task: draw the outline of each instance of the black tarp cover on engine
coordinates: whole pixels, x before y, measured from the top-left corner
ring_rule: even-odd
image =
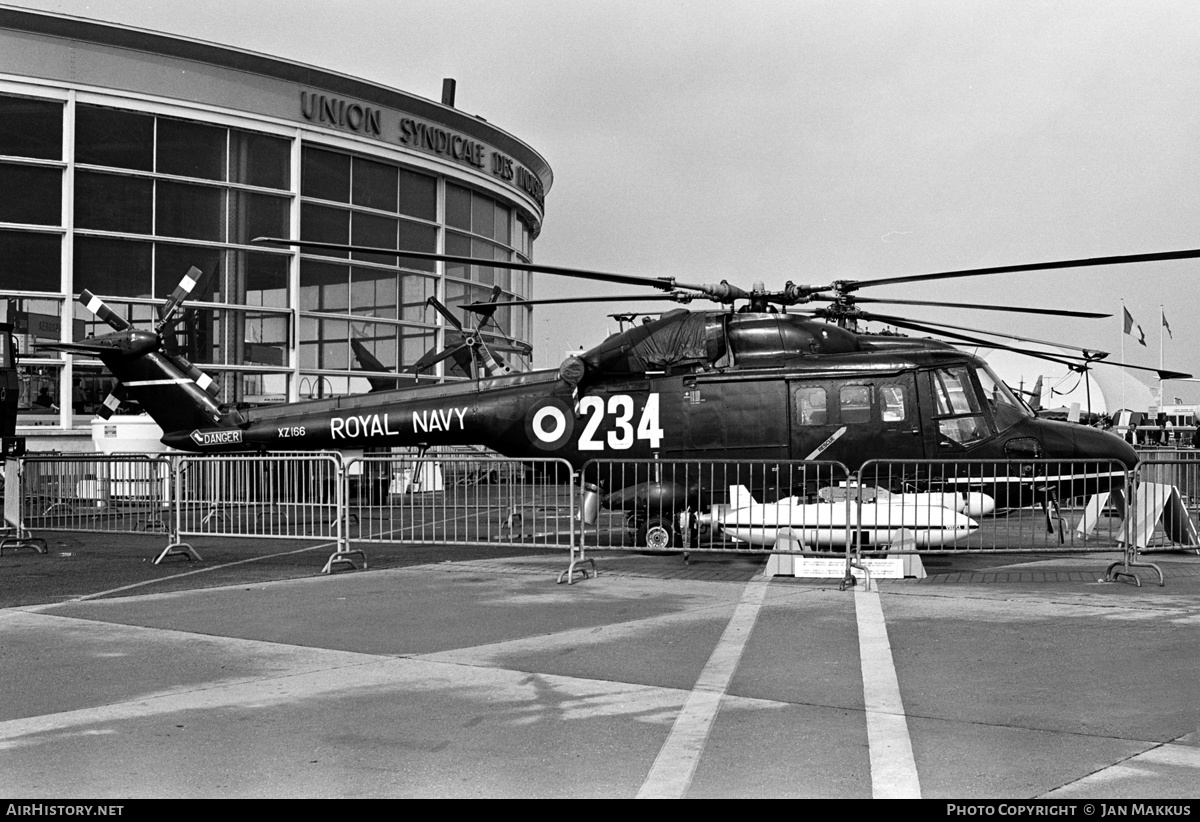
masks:
[[[724,351],[723,329],[719,325],[714,329],[709,329],[709,315],[702,312],[694,313],[680,309],[662,315],[659,319],[611,336],[602,343],[583,355],[582,359],[590,367],[606,373],[621,372],[634,373],[667,369],[689,364],[709,363],[721,356]]]

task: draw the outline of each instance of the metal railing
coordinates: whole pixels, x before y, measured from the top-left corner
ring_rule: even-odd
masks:
[[[175,553],[199,559],[193,547],[183,541],[184,536],[209,536],[308,539],[333,542],[337,548],[331,561],[341,561],[352,553],[345,538],[345,486],[342,459],[338,453],[301,453],[268,455],[172,456],[174,471],[171,542],[155,562]]]
[[[20,484],[20,513],[22,527],[36,530],[126,532],[167,531],[172,500],[171,463],[166,457],[146,455],[27,455],[21,459]]]
[[[538,543],[570,546],[574,534],[575,496],[572,492],[572,469],[567,461],[556,459],[515,460],[475,456],[386,454],[352,458],[346,462],[349,541],[369,543],[438,544],[512,546]]]
[[[1041,552],[1119,550],[1125,511],[1122,494],[1129,480],[1125,466],[1114,461],[1066,461],[1033,459],[962,461],[943,460],[867,461],[857,474],[864,506],[873,488],[885,489],[923,515],[920,520],[936,527],[931,515],[936,507],[958,513],[956,537],[938,541],[933,538],[892,551],[920,549],[922,553]],[[871,551],[870,542],[858,541],[862,551]]]
[[[876,557],[912,554],[1120,551],[1124,559],[1110,567],[1110,577],[1141,565],[1139,551],[1194,549],[1200,544],[1193,515],[1200,504],[1200,460],[1159,456],[1142,462],[1132,474],[1114,462],[873,460],[854,473],[837,462],[660,460],[594,460],[575,475],[565,460],[517,460],[478,455],[389,453],[345,458],[339,453],[198,456],[186,455],[28,455],[19,461],[18,481],[6,484],[6,532],[28,541],[34,530],[168,532],[168,546],[155,562],[175,553],[198,559],[186,536],[311,539],[331,542],[336,548],[324,570],[366,554],[350,544],[514,546],[544,545],[568,549],[571,562],[559,581],[596,568],[586,551],[765,553],[818,559],[849,574],[855,565]]]

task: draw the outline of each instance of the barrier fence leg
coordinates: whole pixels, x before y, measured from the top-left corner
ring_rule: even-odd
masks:
[[[329,557],[321,572],[323,574],[331,574],[335,566],[347,565],[352,569],[357,569],[351,557],[356,555],[361,558],[363,571],[368,568],[364,549],[351,549],[349,542],[349,472],[339,463],[335,470],[337,477],[335,485],[336,550]]]
[[[173,510],[172,524],[168,537],[168,544],[152,563],[156,565],[160,563],[169,556],[182,556],[189,561],[203,561],[200,556],[191,545],[180,540],[180,536],[182,516],[182,477],[185,469],[186,463],[181,460],[173,464],[172,473],[174,480],[170,504]]]
[[[1157,564],[1138,562],[1138,549],[1139,535],[1134,532],[1139,519],[1149,515],[1148,511],[1154,508],[1153,501],[1146,499],[1146,484],[1142,484],[1135,492],[1129,493],[1133,490],[1132,481],[1133,477],[1129,477],[1126,482],[1126,516],[1123,525],[1123,559],[1110,564],[1106,570],[1105,581],[1112,582],[1121,577],[1130,579],[1141,588],[1140,578],[1130,569],[1136,567],[1152,568],[1158,575],[1160,587],[1165,587],[1165,578]]]
[[[857,581],[853,574],[853,569],[859,569],[864,575],[864,591],[872,591],[870,574],[861,558],[862,534],[861,522],[863,498],[863,485],[860,478],[855,480],[857,490],[852,501],[857,510],[853,526],[849,525],[850,521],[847,517],[847,541],[845,575],[838,589],[844,591],[856,585]],[[849,506],[851,500],[848,496],[847,501]]]
[[[34,536],[23,524],[23,466],[21,460],[8,457],[5,461],[4,506],[4,522],[3,535],[0,539],[0,556],[5,548],[31,548],[37,553],[46,554],[48,550],[47,542],[42,538]]]
[[[577,494],[572,483],[572,492],[569,502],[569,520],[571,524],[569,543],[569,567],[557,577],[557,584],[561,584],[565,581],[569,584],[573,584],[576,574],[581,574],[584,579],[588,579],[588,570],[579,566],[585,563],[590,564],[592,576],[598,576],[594,560],[586,556],[583,537],[585,529],[588,525],[584,513],[586,506],[584,498],[586,486],[583,482],[581,473]],[[576,505],[577,500],[580,504]]]

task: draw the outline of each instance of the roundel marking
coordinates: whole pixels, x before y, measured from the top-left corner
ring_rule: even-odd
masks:
[[[569,406],[555,398],[545,398],[535,403],[526,414],[525,427],[531,444],[542,450],[556,450],[569,441],[574,429],[574,416]]]

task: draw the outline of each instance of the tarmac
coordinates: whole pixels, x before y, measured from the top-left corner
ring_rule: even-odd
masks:
[[[0,794],[38,800],[160,798],[577,798],[896,798],[1131,802],[1181,808],[1199,794],[1200,557],[1190,553],[1151,553],[1166,582],[1142,568],[1134,580],[1102,581],[1115,554],[929,556],[926,579],[885,580],[841,590],[840,581],[763,576],[763,555],[593,553],[598,575],[558,585],[569,557],[548,548],[366,546],[367,568],[320,574],[331,546],[269,539],[206,539],[192,543],[203,560],[154,563],[164,536],[49,532],[47,554],[5,548],[0,563]]]

